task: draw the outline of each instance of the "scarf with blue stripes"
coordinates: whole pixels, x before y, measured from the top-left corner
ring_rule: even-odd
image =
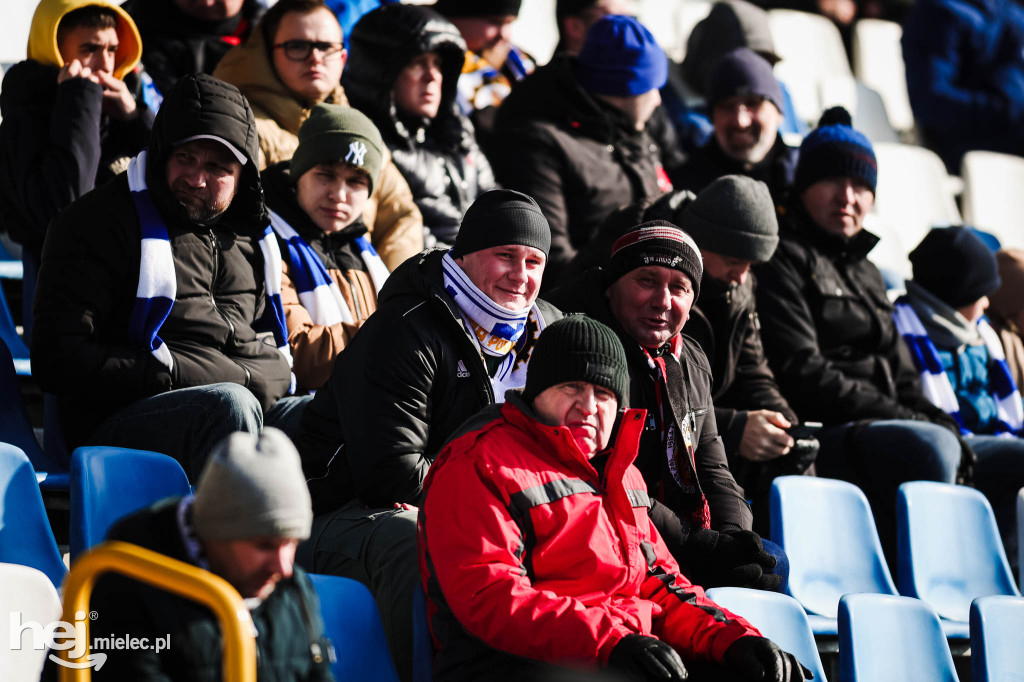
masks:
[[[309,313],[314,324],[328,326],[340,323],[355,324],[357,321],[346,302],[337,284],[331,277],[322,260],[307,242],[277,213],[269,211],[271,226],[286,246],[284,254],[300,303]],[[378,294],[389,275],[389,271],[365,234],[354,239],[362,260]]]
[[[141,252],[139,282],[129,325],[129,334],[132,341],[147,348],[158,361],[173,371],[173,357],[159,335],[160,328],[167,319],[174,304],[176,295],[176,281],[173,255],[166,225],[149,194],[145,179],[147,152],[144,150],[131,160],[127,171],[129,186],[140,225],[141,237]],[[272,332],[276,347],[292,366],[283,309],[280,296],[282,276],[281,255],[272,229],[267,225],[259,244],[263,256],[266,303],[263,315],[253,325],[255,332]]]
[[[939,358],[938,352],[918,316],[904,296],[896,301],[893,314],[896,327],[906,343],[920,376],[924,395],[934,404],[956,420],[963,435],[971,435],[970,431],[965,427],[960,413],[958,399]],[[977,328],[989,354],[989,376],[996,403],[998,420],[997,433],[1021,434],[1024,424],[1024,407],[1021,396],[1013,382],[998,335],[984,316],[977,321]]]

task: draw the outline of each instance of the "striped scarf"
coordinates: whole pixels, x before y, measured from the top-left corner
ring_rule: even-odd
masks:
[[[139,281],[135,301],[129,323],[129,334],[132,341],[146,347],[158,361],[173,371],[173,357],[159,335],[160,328],[167,319],[174,304],[176,295],[176,281],[173,255],[166,225],[149,194],[145,179],[146,151],[142,151],[130,161],[127,172],[129,185],[139,221],[141,234],[141,252]],[[276,347],[292,365],[287,339],[287,331],[280,296],[282,274],[281,255],[272,229],[267,225],[259,244],[263,256],[266,303],[264,313],[252,327],[258,332],[272,332]]]
[[[298,233],[277,213],[269,211],[272,228],[286,245],[284,254],[301,304],[309,313],[314,324],[328,326],[340,323],[355,324],[356,320],[337,284],[332,278],[320,257]],[[387,268],[365,235],[355,238],[363,262],[374,284],[375,289],[378,294],[389,274]]]
[[[934,404],[956,420],[963,435],[972,435],[964,425],[959,409],[958,399],[942,365],[936,349],[919,318],[904,296],[896,301],[893,314],[896,327],[906,343],[920,376],[924,395]],[[985,317],[981,317],[977,323],[978,330],[984,342],[989,355],[989,377],[996,404],[999,423],[996,432],[1020,434],[1024,428],[1024,404],[1011,376],[999,338]]]

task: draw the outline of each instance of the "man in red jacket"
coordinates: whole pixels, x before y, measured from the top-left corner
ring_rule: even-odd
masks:
[[[808,679],[803,667],[744,620],[720,608],[686,580],[648,516],[649,499],[643,477],[632,464],[644,424],[645,410],[618,411],[629,386],[624,349],[611,328],[584,316],[572,316],[547,327],[534,347],[523,393],[508,392],[506,403],[489,407],[464,426],[433,463],[425,483],[426,495],[419,517],[420,565],[429,602],[430,625],[437,648],[436,680],[531,679],[554,674],[558,668],[607,668],[630,679],[653,680],[713,679],[790,681]]]

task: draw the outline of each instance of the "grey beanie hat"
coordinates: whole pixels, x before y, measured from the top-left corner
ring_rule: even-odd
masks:
[[[313,514],[311,500],[296,448],[283,432],[267,427],[259,437],[243,432],[232,433],[215,447],[204,468],[195,491],[193,518],[197,535],[204,540],[235,540],[265,537],[290,538],[302,540],[309,538]]]
[[[755,262],[765,262],[770,259],[779,242],[775,205],[767,187],[763,182],[741,175],[727,175],[716,180],[699,193],[695,200],[689,203],[680,216],[679,223],[693,238],[701,249],[725,256]]]

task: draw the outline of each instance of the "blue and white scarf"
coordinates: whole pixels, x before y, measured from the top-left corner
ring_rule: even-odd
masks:
[[[176,281],[173,256],[166,225],[149,194],[145,179],[147,151],[142,151],[130,161],[127,171],[129,186],[139,220],[141,233],[141,252],[139,280],[134,307],[131,314],[129,332],[132,341],[146,347],[158,361],[169,369],[173,370],[173,357],[159,335],[159,330],[168,317],[176,299]],[[268,225],[258,243],[263,254],[266,301],[264,313],[253,326],[257,332],[271,332],[276,346],[292,366],[292,361],[287,338],[287,330],[280,296],[282,273],[281,255],[272,229]]]
[[[444,254],[442,261],[444,288],[461,311],[467,330],[476,339],[481,350],[484,354],[494,357],[504,358],[491,380],[496,402],[503,402],[506,390],[525,387],[526,363],[517,362],[516,345],[526,331],[528,319],[532,316],[537,326],[536,335],[540,333],[546,325],[536,305],[517,311],[510,311],[496,304],[476,286],[454,260],[448,252]]]
[[[906,343],[920,375],[924,395],[934,404],[952,416],[958,422],[962,434],[971,435],[970,431],[965,427],[960,413],[958,400],[933,343],[915,311],[904,296],[895,303],[893,315],[896,327]],[[997,407],[998,425],[996,432],[1020,434],[1024,426],[1024,404],[1011,376],[999,338],[986,318],[982,316],[977,323],[977,328],[989,354],[989,377]]]
[[[269,211],[271,226],[286,245],[285,257],[288,263],[292,280],[297,292],[300,303],[309,313],[314,324],[328,326],[340,323],[356,324],[356,320],[339,289],[319,256],[299,234],[277,213]],[[389,275],[389,271],[365,234],[355,239],[362,260],[378,294]]]

